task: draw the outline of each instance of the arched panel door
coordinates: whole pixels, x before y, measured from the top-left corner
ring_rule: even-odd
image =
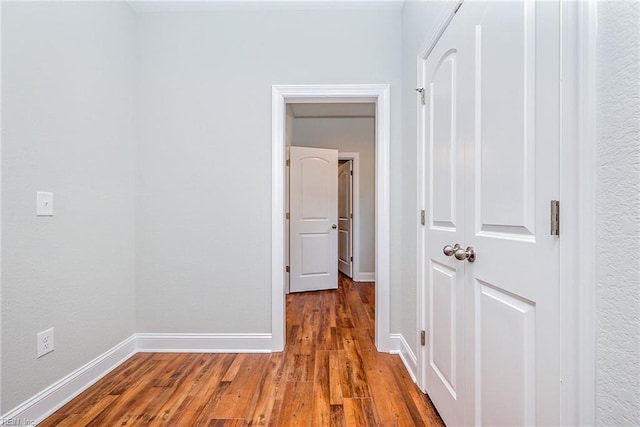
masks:
[[[337,289],[338,243],[338,150],[291,146],[290,152],[290,292],[298,292],[331,289]]]

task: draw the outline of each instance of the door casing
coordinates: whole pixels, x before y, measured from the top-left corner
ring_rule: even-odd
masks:
[[[375,288],[376,297],[375,308],[375,342],[378,352],[390,352],[390,104],[390,84],[353,84],[351,85],[272,85],[272,92],[272,252],[272,333],[271,342],[272,351],[278,352],[284,350],[286,325],[285,316],[285,210],[286,205],[285,190],[285,120],[287,103],[362,103],[372,102],[376,104],[375,151],[376,155],[375,172],[376,217],[375,226],[375,269],[376,273]]]
[[[596,331],[596,220],[595,199],[596,177],[596,89],[595,85],[597,33],[597,2],[576,2],[560,0],[561,85],[560,120],[560,222],[561,226],[560,245],[560,280],[561,376],[562,384],[560,421],[562,425],[595,425]],[[418,359],[416,377],[419,388],[425,389],[420,347],[420,334],[424,320],[423,296],[424,270],[422,263],[425,251],[422,241],[422,228],[419,210],[416,214],[417,257],[416,306],[416,333],[413,337]],[[445,4],[417,59],[416,84],[421,85],[422,65],[451,21],[462,0]],[[424,172],[420,148],[420,133],[417,131],[417,200],[421,200],[424,189],[422,177]],[[417,95],[416,102],[417,123],[419,123],[420,99]]]

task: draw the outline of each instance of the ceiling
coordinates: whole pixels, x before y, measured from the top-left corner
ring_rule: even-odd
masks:
[[[287,104],[288,113],[292,115],[296,118],[310,118],[363,117],[375,117],[375,103],[294,103],[292,104]]]

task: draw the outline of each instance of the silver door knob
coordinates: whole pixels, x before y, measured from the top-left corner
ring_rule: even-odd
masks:
[[[459,243],[457,243],[453,246],[449,245],[444,246],[443,249],[443,253],[447,256],[452,256],[456,253],[454,252],[462,247],[461,246]]]
[[[467,260],[472,263],[474,262],[476,258],[476,254],[474,249],[472,246],[468,246],[465,250],[461,247],[457,248],[454,253],[455,258],[461,261]]]
[[[336,224],[332,224],[331,228],[334,229],[338,228],[337,227],[337,225]]]

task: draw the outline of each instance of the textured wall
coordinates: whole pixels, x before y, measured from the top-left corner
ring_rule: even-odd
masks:
[[[360,152],[360,222],[359,226],[360,236],[360,273],[375,273],[375,123],[373,118],[295,118],[293,122],[293,141],[292,145],[297,146],[337,149],[342,152]]]
[[[134,82],[134,15],[124,3],[36,2],[2,2],[2,203],[2,410],[6,412],[128,337],[135,331],[134,252],[135,165]],[[49,327],[55,327],[55,351],[41,358],[36,359],[36,333]],[[54,192],[55,217],[35,217],[36,190]]]
[[[272,84],[351,83],[391,83],[392,249],[392,299],[398,294],[400,255],[399,181],[400,137],[400,62],[401,20],[399,7],[355,5],[347,9],[319,8],[309,5],[307,10],[293,10],[287,7],[265,10],[252,9],[203,13],[150,13],[139,16],[139,104],[138,201],[136,213],[137,316],[139,332],[270,333],[271,311],[271,91]]]
[[[597,373],[596,416],[598,425],[640,425],[640,265],[638,259],[640,252],[640,2],[601,2],[598,6],[597,118],[598,170],[597,205],[598,268],[597,283]]]

